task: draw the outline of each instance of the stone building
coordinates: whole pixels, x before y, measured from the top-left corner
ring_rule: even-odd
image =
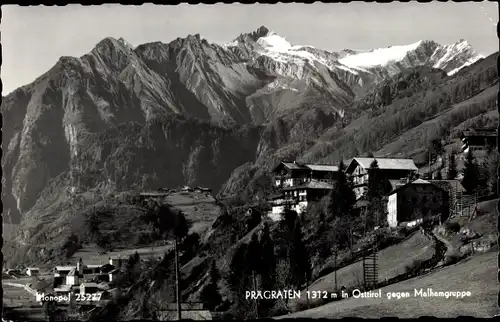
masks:
[[[387,209],[387,220],[390,227],[395,227],[399,225],[413,226],[422,222],[427,217],[433,217],[438,216],[442,221],[449,216],[449,199],[448,192],[442,188],[426,180],[418,179],[392,191],[388,196]]]

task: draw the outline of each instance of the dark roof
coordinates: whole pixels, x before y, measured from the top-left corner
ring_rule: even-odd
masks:
[[[401,186],[394,190],[389,193],[389,195],[391,195],[400,191],[411,185],[430,185],[434,186],[439,189],[446,191],[448,191],[447,190],[440,187],[441,186],[436,185],[429,181],[421,179],[418,179]]]
[[[269,197],[270,200],[279,199],[279,198],[283,198],[283,194],[279,193],[281,194],[274,194]]]
[[[449,191],[452,190],[457,190],[455,191],[459,193],[461,192],[465,194],[466,190],[463,186],[459,180],[453,179],[455,180],[427,180],[437,186]]]
[[[317,164],[306,164],[305,167],[313,171],[324,172],[336,172],[339,170],[338,166],[329,165]]]
[[[370,168],[371,165],[374,160],[377,160],[378,165],[379,169],[386,170],[406,170],[417,171],[418,169],[413,160],[411,159],[382,158],[360,158],[356,157],[350,163],[346,170],[348,172],[354,170],[355,164],[359,164],[362,167],[366,169]]]
[[[291,170],[316,171],[321,172],[334,172],[338,171],[338,167],[330,164],[304,164],[306,163],[292,162],[284,161],[274,168],[273,172],[276,172],[279,168],[284,167],[285,167]]]
[[[465,137],[470,136],[489,136],[496,137],[497,135],[497,130],[495,129],[468,129],[462,132],[462,137],[465,136]]]
[[[405,178],[406,179],[390,179],[389,182],[391,186],[391,190],[394,190],[398,188],[407,184],[408,182],[409,181]]]
[[[333,185],[329,183],[318,181],[309,181],[305,183],[300,185],[287,187],[282,190],[289,190],[308,189],[312,189],[331,190],[333,187]]]

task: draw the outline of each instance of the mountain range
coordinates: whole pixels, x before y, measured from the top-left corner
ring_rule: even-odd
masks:
[[[198,34],[176,39],[168,43],[154,42],[133,47],[122,39],[104,38],[87,54],[80,57],[61,57],[53,67],[30,84],[16,90],[3,98],[1,109],[4,118],[2,167],[4,172],[3,185],[4,221],[16,224],[29,220],[20,239],[27,240],[35,234],[48,233],[41,228],[46,220],[57,218],[70,197],[92,189],[99,191],[139,189],[143,190],[180,186],[185,184],[208,186],[223,196],[256,192],[254,198],[262,198],[255,189],[245,190],[248,185],[266,186],[266,178],[258,175],[281,158],[306,157],[313,161],[337,161],[366,151],[336,149],[342,153],[326,159],[332,146],[355,122],[400,98],[403,90],[424,90],[458,76],[464,70],[485,61],[464,39],[448,46],[425,40],[408,45],[368,50],[347,50],[332,52],[309,46],[294,45],[264,26],[253,32],[241,34],[234,41],[221,45],[210,43]],[[328,154],[322,147],[329,143]]]

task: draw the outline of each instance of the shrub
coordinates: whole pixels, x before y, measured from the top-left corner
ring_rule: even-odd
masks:
[[[448,222],[446,225],[446,229],[454,233],[458,233],[459,232],[461,227],[459,223],[457,222]]]
[[[456,263],[462,259],[462,255],[454,253],[455,254],[452,254],[445,256],[444,263],[445,266],[450,265],[452,265]]]
[[[419,259],[414,259],[411,264],[405,266],[406,273],[412,273],[417,272],[422,268],[423,262],[423,261]]]

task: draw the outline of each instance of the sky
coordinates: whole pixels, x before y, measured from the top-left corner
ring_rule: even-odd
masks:
[[[30,83],[51,68],[61,56],[81,56],[89,52],[101,40],[106,37],[123,38],[134,46],[144,43],[158,41],[167,43],[178,37],[185,37],[190,34],[199,34],[210,42],[222,44],[232,40],[242,33],[252,32],[263,25],[284,37],[293,45],[309,45],[331,51],[339,51],[343,49],[368,49],[415,43],[420,40],[433,40],[442,44],[452,44],[464,38],[484,57],[497,51],[499,47],[495,24],[498,20],[498,5],[494,2],[471,2],[391,3],[387,4],[358,2],[326,4],[317,2],[313,4],[232,4],[156,6],[151,4],[138,6],[109,5],[93,6],[70,5],[64,6],[39,6],[23,7],[11,5],[2,6],[2,19],[0,27],[2,46],[2,58],[1,75],[3,86],[2,95],[6,95],[17,88]]]

